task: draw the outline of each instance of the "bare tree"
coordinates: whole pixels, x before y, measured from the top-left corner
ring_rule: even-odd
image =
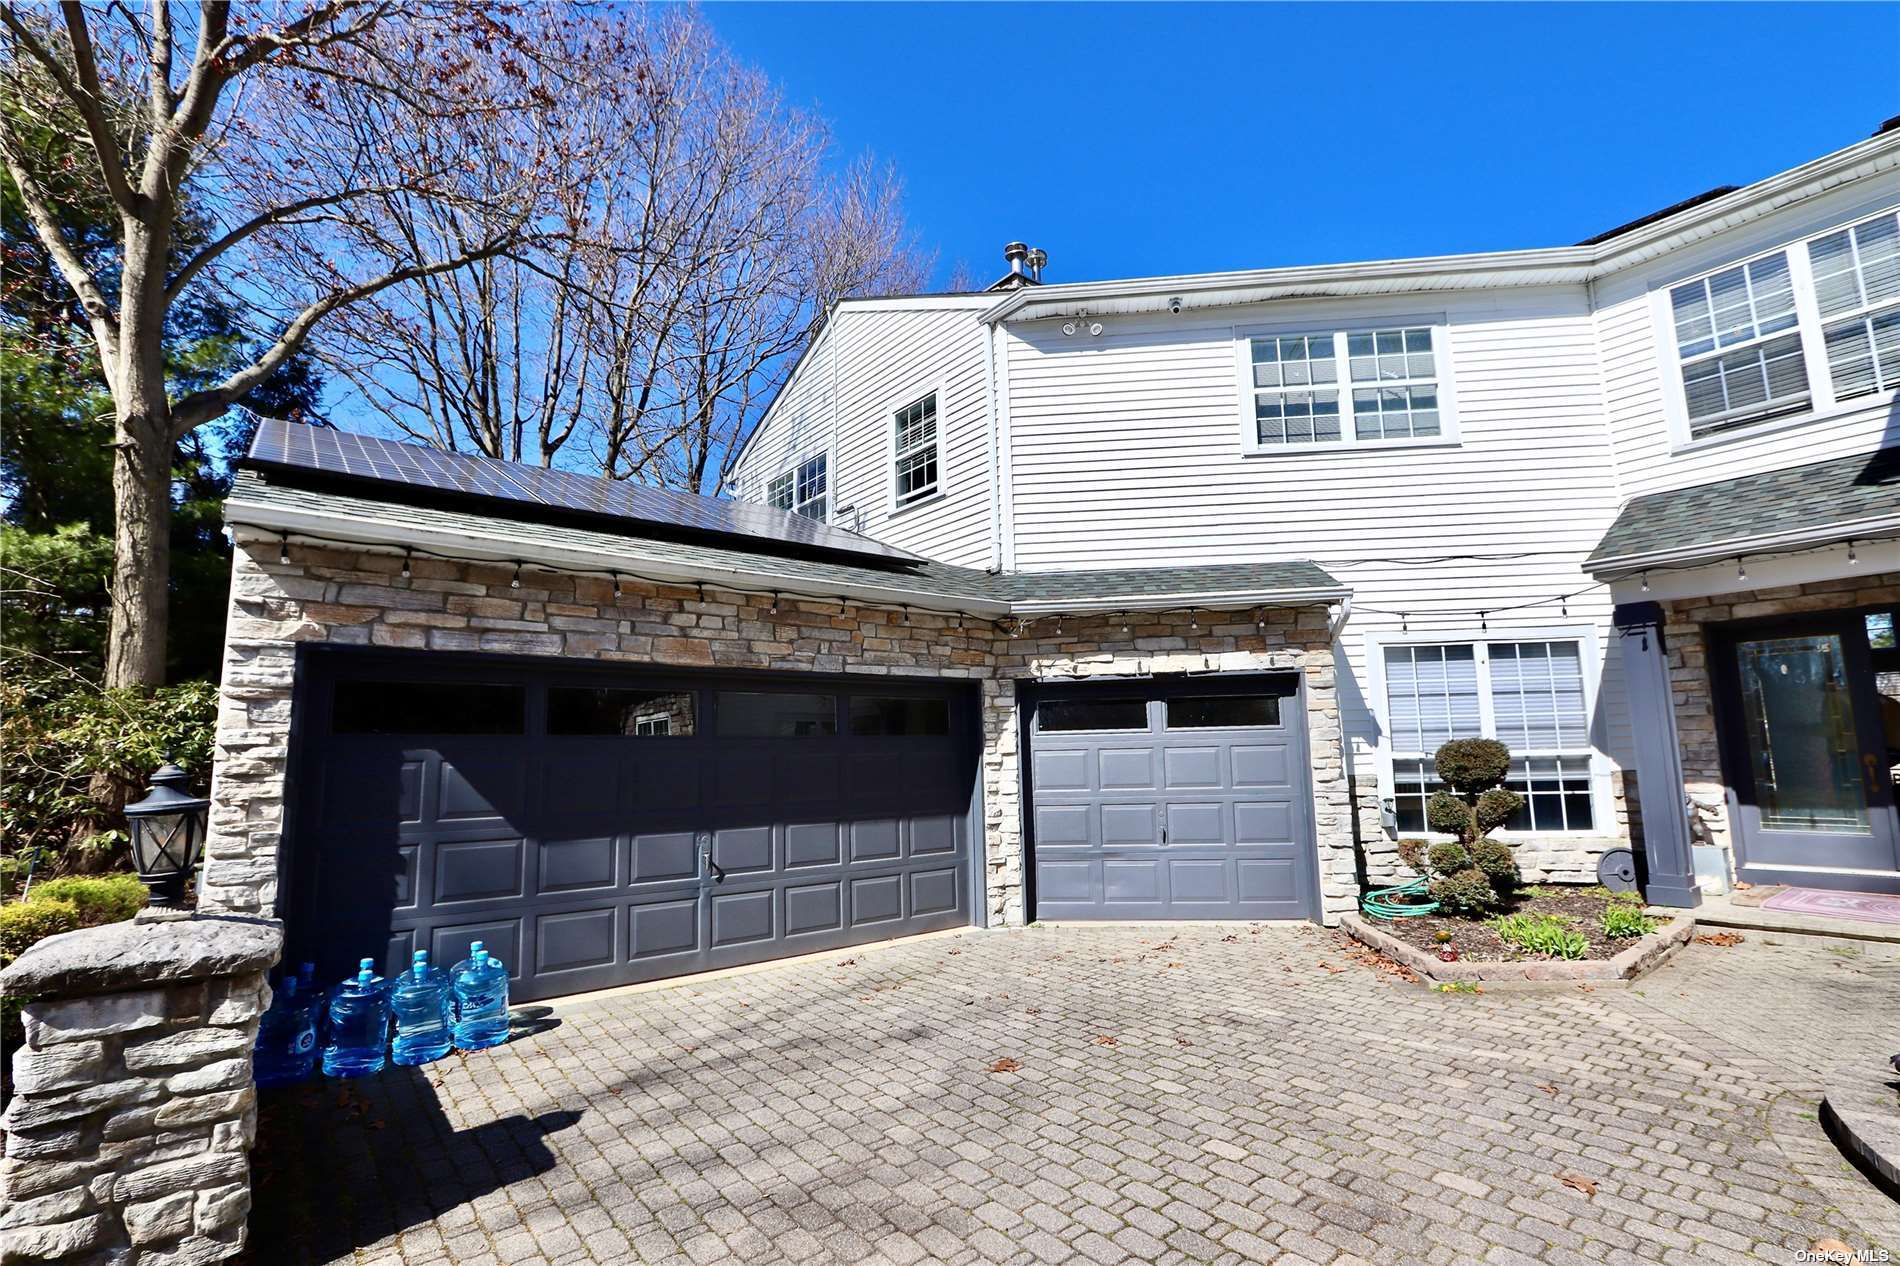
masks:
[[[546,172],[563,164],[561,8],[531,6],[492,9],[445,0],[322,0],[239,9],[218,0],[92,7],[70,0],[56,8],[0,5],[6,52],[0,155],[37,234],[86,314],[115,406],[115,536],[107,684],[155,684],[162,680],[170,564],[171,457],[175,442],[265,382],[326,320],[371,297],[505,255],[559,226],[545,204]],[[162,351],[166,313],[198,286],[238,288],[272,319],[257,359],[213,386],[173,396]],[[117,213],[121,235],[114,270],[92,263],[67,239],[50,192],[59,183],[46,165],[55,151],[87,153]],[[537,139],[497,170],[476,170],[466,147],[469,137],[503,130]],[[216,220],[209,241],[182,259],[175,232],[186,199]],[[45,143],[48,128],[71,127],[62,150]],[[434,220],[400,214],[418,203],[440,209]],[[426,223],[429,231],[403,236],[406,223]]]

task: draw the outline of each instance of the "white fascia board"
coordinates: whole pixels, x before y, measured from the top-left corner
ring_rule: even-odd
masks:
[[[1023,616],[1179,610],[1193,608],[1219,609],[1258,606],[1281,607],[1338,603],[1349,599],[1351,591],[1341,586],[1296,589],[1271,589],[1187,592],[1158,594],[1092,596],[1084,599],[1038,599],[1020,600],[1010,603],[1010,614]]]
[[[1625,576],[1644,569],[1671,566],[1690,566],[1749,556],[1834,544],[1852,539],[1872,540],[1900,534],[1900,514],[1886,514],[1870,518],[1832,522],[1782,532],[1731,538],[1711,543],[1609,557],[1589,562],[1590,574],[1599,578]]]
[[[1153,300],[1160,311],[1169,297],[1181,296],[1185,306],[1211,307],[1277,299],[1387,293],[1400,287],[1418,290],[1484,289],[1532,285],[1583,284],[1867,176],[1900,166],[1900,129],[1895,129],[1636,229],[1601,244],[1216,273],[1191,274],[1019,288],[996,300],[981,319],[993,323],[1015,318],[1076,315],[1093,300]]]
[[[1009,615],[1009,603],[991,599],[959,597],[890,585],[833,582],[760,570],[692,564],[640,554],[632,541],[625,552],[577,548],[506,536],[479,536],[390,519],[338,516],[232,499],[225,503],[225,521],[242,540],[246,529],[263,529],[265,539],[302,534],[320,543],[343,543],[400,555],[406,546],[452,558],[543,566],[551,570],[587,572],[606,578],[617,571],[627,578],[665,583],[727,585],[757,593],[777,593],[789,598],[833,600],[843,597],[870,603],[989,616]]]

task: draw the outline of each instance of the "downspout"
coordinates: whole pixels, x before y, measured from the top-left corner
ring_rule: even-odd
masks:
[[[827,369],[830,385],[830,413],[827,446],[827,473],[829,502],[834,517],[842,507],[839,484],[842,472],[838,462],[838,351],[842,338],[841,328],[845,310],[839,305],[834,305],[832,318],[825,333],[828,337],[827,358]],[[858,529],[858,523],[846,525],[854,531]]]
[[[1000,567],[1002,571],[1013,571],[1017,565],[1014,532],[1012,436],[1010,421],[1010,380],[1006,329],[1000,321],[992,325],[995,339],[1001,344],[997,352],[998,394],[997,437]]]
[[[995,345],[996,329],[983,323],[979,320],[983,342],[986,414],[985,421],[986,466],[989,530],[989,571],[995,573],[1001,569],[1002,561],[997,412],[998,406]]]

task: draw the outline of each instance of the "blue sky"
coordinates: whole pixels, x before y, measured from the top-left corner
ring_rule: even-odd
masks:
[[[832,121],[842,156],[868,149],[896,163],[907,181],[909,214],[943,281],[960,258],[985,282],[1002,270],[1001,244],[1015,237],[1048,250],[1053,281],[1568,244],[1720,184],[1745,184],[1864,138],[1900,108],[1900,2],[1862,4],[1588,5],[709,4],[702,12],[739,55],[773,75],[793,101],[815,107]]]

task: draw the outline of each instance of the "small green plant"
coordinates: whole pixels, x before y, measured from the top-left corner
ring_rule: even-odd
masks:
[[[1451,789],[1437,792],[1426,803],[1426,821],[1431,830],[1455,837],[1451,842],[1400,841],[1400,858],[1429,880],[1429,893],[1446,915],[1473,917],[1496,911],[1522,881],[1511,847],[1489,836],[1522,808],[1522,797],[1500,786],[1509,772],[1510,750],[1495,740],[1473,739],[1447,742],[1433,756],[1438,777]]]
[[[1503,941],[1524,951],[1544,957],[1571,960],[1582,959],[1588,951],[1588,941],[1584,934],[1572,928],[1564,917],[1549,914],[1519,913],[1490,919],[1489,925]]]
[[[1434,942],[1441,945],[1449,943],[1453,938],[1453,934],[1448,930],[1437,930],[1433,935]]]
[[[78,907],[71,901],[52,899],[10,903],[0,907],[0,968],[10,964],[34,944],[47,937],[76,929],[81,925]]]
[[[1473,982],[1460,980],[1440,983],[1434,986],[1434,990],[1441,993],[1470,994],[1478,994],[1483,992],[1482,987]]]
[[[1614,900],[1603,909],[1600,918],[1600,926],[1604,934],[1611,939],[1631,939],[1647,935],[1655,930],[1655,921],[1644,914],[1640,908]]]
[[[28,902],[66,902],[75,907],[82,927],[120,921],[133,917],[147,902],[148,890],[135,874],[124,873],[100,876],[71,875],[48,879],[34,885],[28,895]]]

